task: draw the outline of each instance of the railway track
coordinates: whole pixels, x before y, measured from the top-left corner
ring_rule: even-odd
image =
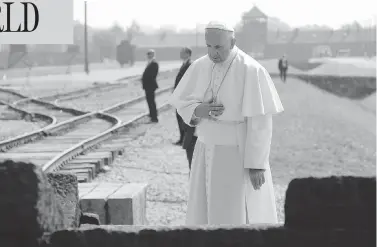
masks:
[[[96,175],[100,171],[111,164],[117,156],[122,153],[130,138],[129,132],[130,128],[139,123],[148,116],[148,111],[144,95],[131,101],[119,103],[101,111],[99,111],[116,117],[122,121],[120,125],[103,132],[76,145],[55,157],[55,158],[44,165],[43,169],[48,172],[58,171],[75,173],[80,182],[87,182],[92,180]],[[159,110],[167,109],[167,101],[171,94],[172,87],[167,87],[156,92],[156,103]]]
[[[32,162],[43,167],[44,170],[51,172],[60,170],[73,172],[78,176],[80,181],[89,181],[100,170],[111,163],[117,154],[119,154],[126,144],[129,139],[128,130],[133,124],[147,116],[147,105],[145,102],[145,97],[141,96],[127,101],[116,104],[100,111],[87,113],[70,108],[65,108],[56,104],[46,101],[47,98],[39,99],[32,99],[26,98],[18,99],[14,103],[19,109],[25,112],[32,112],[37,115],[40,112],[48,113],[49,116],[54,115],[54,124],[37,131],[4,142],[0,142],[0,160],[4,160],[9,159]],[[167,87],[156,92],[157,105],[163,107],[170,95],[172,87]],[[85,97],[91,93],[85,93],[83,90],[75,95],[56,95],[47,99],[56,101],[65,100],[70,97],[74,96],[74,98]],[[118,84],[107,87],[96,87],[90,90],[92,93],[103,89],[110,91],[126,86]],[[166,78],[169,74],[161,77]],[[78,115],[75,117],[69,114]]]
[[[60,135],[75,127],[79,123],[84,122],[89,118],[85,114],[95,109],[98,109],[98,102],[104,101],[98,97],[90,98],[91,95],[101,94],[111,99],[107,104],[113,102],[119,102],[119,98],[129,98],[135,95],[140,95],[141,89],[139,76],[133,76],[127,81],[122,83],[106,84],[78,90],[62,94],[58,94],[51,96],[40,98],[28,98],[18,93],[13,92],[9,90],[2,90],[9,95],[16,95],[12,107],[23,114],[28,114],[27,118],[34,119],[45,120],[48,125],[40,129],[27,134],[7,139],[0,142],[0,152],[6,152],[13,148],[26,144],[40,140],[50,135]],[[175,72],[175,69],[167,71],[160,72],[158,79],[163,80]],[[90,111],[77,110],[71,105],[93,106],[91,107],[85,107]],[[70,99],[78,103],[74,104],[67,103],[66,106],[58,105],[59,101],[65,101]],[[47,128],[60,123],[64,123],[56,127],[57,131],[51,131],[47,132]],[[124,95],[113,95],[120,92]],[[68,122],[76,118],[77,120]]]
[[[1,119],[0,128],[0,143],[8,142],[13,139],[18,137],[27,135],[26,133],[35,129],[43,128],[47,126],[52,125],[56,123],[56,118],[45,114],[35,113],[31,113],[17,107],[9,103],[0,100],[0,121]],[[14,136],[19,136],[15,138]],[[1,153],[1,147],[0,150]]]
[[[66,123],[56,125],[44,130],[43,132],[46,136],[37,141],[24,145],[12,148],[11,150],[5,153],[0,153],[0,160],[12,159],[13,160],[28,161],[40,166],[51,160],[56,156],[68,149],[72,146],[80,142],[105,131],[117,125],[121,122],[118,119],[103,113],[90,113],[85,116],[85,118],[80,118],[81,122],[76,123],[74,128],[64,132],[64,129],[60,129],[61,127],[65,127]],[[71,120],[68,125],[72,123]]]
[[[76,156],[78,158],[71,162],[71,165],[78,160],[86,160],[88,157],[92,159],[103,157],[103,153],[92,152],[83,157],[78,157],[77,156],[94,148],[104,141],[114,136],[117,136],[136,121],[148,115],[148,111],[144,95],[135,99],[117,104],[113,106],[98,112],[92,112],[75,118],[46,128],[40,134],[44,136],[37,141],[24,145],[13,147],[6,152],[0,153],[0,160],[5,160],[9,159],[21,161],[28,161],[43,167],[43,169],[50,172],[59,170]],[[165,103],[170,95],[171,87],[158,91],[156,98],[156,103],[161,106]],[[125,141],[122,145],[126,145]]]
[[[26,121],[38,121],[45,122],[47,126],[48,125],[55,124],[56,122],[56,118],[52,116],[44,114],[36,113],[31,113],[15,106],[12,104],[0,100],[0,113],[4,113],[7,111],[11,111],[15,113],[19,116],[18,119],[22,119]]]
[[[56,100],[58,101],[55,102],[61,106],[78,109],[88,112],[95,111],[109,107],[114,105],[122,101],[126,101],[143,95],[145,94],[144,90],[142,89],[140,81],[138,77],[137,79],[129,81],[120,85],[108,85],[110,86],[97,91],[94,91],[90,94],[83,97],[68,100],[65,98]],[[174,81],[167,79],[170,77],[171,79],[172,72],[167,72],[165,73],[161,73],[158,78],[160,87],[165,87],[173,85]]]
[[[0,88],[0,101],[10,104],[12,104],[17,101],[20,100],[27,98],[27,97],[23,95],[18,93],[11,90]]]
[[[141,89],[140,80],[140,75],[133,75],[135,76],[130,76],[122,79],[113,83],[104,83],[96,85],[92,87],[76,90],[69,92],[61,93],[49,96],[42,97],[37,99],[47,102],[53,102],[56,104],[60,104],[63,102],[67,102],[78,99],[84,99],[94,95],[99,92],[104,93],[111,93],[116,91],[120,89],[129,89],[134,88]],[[160,80],[170,77],[174,73],[176,73],[176,69],[169,70],[160,72],[157,79]]]
[[[41,100],[28,98],[24,96],[23,98],[13,102],[12,104],[3,102],[12,110],[21,114],[21,119],[28,121],[42,121],[46,123],[45,126],[38,130],[18,136],[11,138],[5,140],[0,142],[0,153],[20,146],[24,144],[37,141],[42,139],[48,135],[45,131],[49,128],[59,123],[65,122],[75,118],[75,117],[84,115],[87,112],[85,112],[70,108],[61,107],[51,103],[42,101]]]
[[[57,103],[59,102],[73,100],[79,98],[84,98],[94,94],[98,92],[99,91],[108,91],[115,90],[121,88],[123,88],[129,84],[133,83],[139,79],[139,76],[129,76],[131,77],[123,78],[122,81],[128,80],[126,82],[126,83],[121,82],[111,83],[103,83],[92,87],[86,88],[81,89],[68,92],[60,93],[54,95],[37,98],[40,100]]]
[[[27,112],[34,113],[42,113],[43,111],[43,114],[48,115],[55,118],[57,123],[63,122],[73,118],[77,116],[83,115],[88,112],[86,112],[70,108],[59,106],[55,104],[37,99],[35,99],[27,98],[22,100],[14,102],[14,105],[23,110]]]

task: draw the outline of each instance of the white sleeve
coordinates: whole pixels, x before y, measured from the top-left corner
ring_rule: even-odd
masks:
[[[246,139],[244,157],[244,168],[253,169],[266,169],[269,165],[269,160],[270,150],[272,135],[272,115],[263,115],[252,117],[247,117],[246,120],[247,124]]]

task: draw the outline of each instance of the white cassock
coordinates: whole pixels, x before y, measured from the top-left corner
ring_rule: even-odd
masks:
[[[272,115],[284,111],[283,107],[273,82],[265,68],[252,58],[234,46],[227,60],[222,63],[216,64],[211,61],[207,55],[196,60],[188,69],[171,97],[170,104],[174,106],[185,122],[192,126],[197,126],[197,133],[198,139],[194,152],[190,179],[188,205],[186,220],[186,225],[234,225],[262,223],[277,224],[277,215],[274,191],[269,161],[269,157],[272,134]],[[217,117],[217,121],[202,119],[195,123],[193,114],[196,107],[202,102],[210,102],[218,89],[217,103],[222,103],[225,109],[222,115]],[[265,169],[265,183],[260,190],[254,190],[249,175],[249,168],[260,169]]]

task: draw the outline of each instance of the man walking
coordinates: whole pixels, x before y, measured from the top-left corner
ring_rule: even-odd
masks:
[[[155,59],[155,54],[154,50],[149,50],[147,53],[148,64],[147,65],[142,76],[142,85],[145,92],[146,98],[147,103],[149,108],[149,113],[150,121],[154,123],[158,123],[158,116],[156,104],[155,99],[155,92],[158,87],[157,81],[157,77],[159,70],[159,66],[156,60]]]

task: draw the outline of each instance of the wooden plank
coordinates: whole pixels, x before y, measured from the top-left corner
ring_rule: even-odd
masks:
[[[113,156],[111,152],[93,152],[89,153],[76,157],[76,159],[100,159],[104,160],[104,165],[110,165],[113,159],[112,156]]]
[[[104,161],[99,159],[76,159],[76,158],[72,160],[67,164],[83,164],[87,163],[90,164],[94,164],[99,172],[103,167],[104,165]]]
[[[62,169],[67,170],[86,169],[89,169],[91,172],[93,178],[95,178],[98,172],[100,172],[96,169],[96,165],[92,164],[82,163],[84,164],[69,164],[65,165]]]
[[[90,168],[82,168],[72,169],[68,169],[63,167],[61,170],[62,171],[67,171],[74,174],[88,174],[88,179],[89,177],[90,181],[94,178],[93,174]]]

